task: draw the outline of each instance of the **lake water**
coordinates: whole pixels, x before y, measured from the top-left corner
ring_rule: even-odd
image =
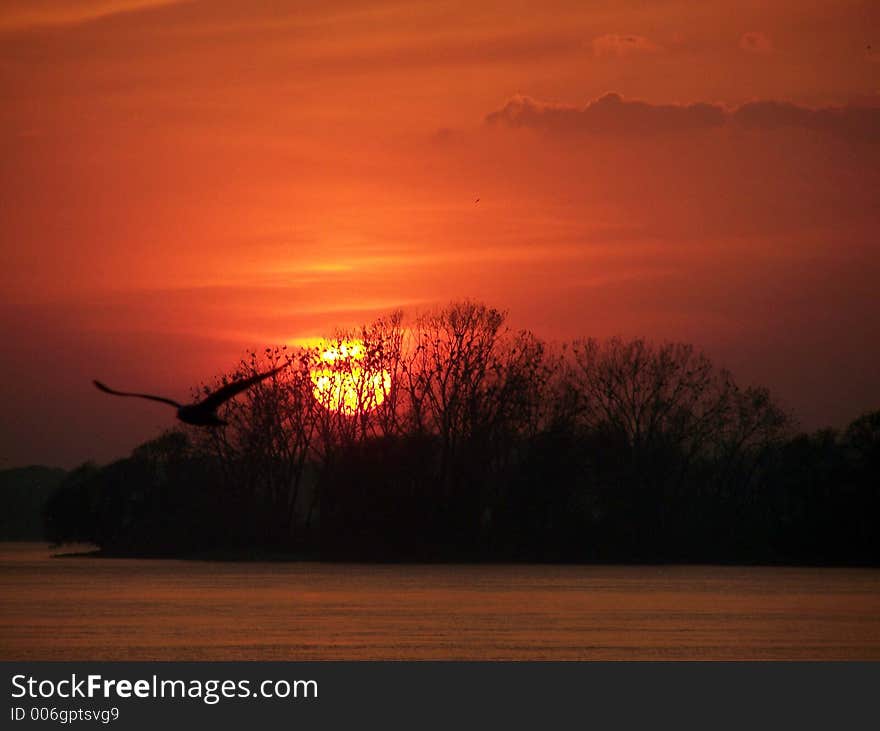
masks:
[[[880,569],[498,565],[373,565],[302,563],[237,563],[52,557],[47,547],[39,544],[0,544],[0,660],[147,660],[482,659],[880,659]]]

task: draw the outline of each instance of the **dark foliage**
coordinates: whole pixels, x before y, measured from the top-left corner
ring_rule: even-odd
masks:
[[[502,312],[465,301],[423,317],[405,330],[398,314],[337,339],[335,353],[356,339],[362,346],[357,360],[321,358],[321,351],[270,349],[243,362],[225,381],[286,363],[289,367],[225,406],[223,429],[169,433],[136,449],[130,457],[102,468],[87,464],[69,474],[46,506],[47,532],[54,542],[89,541],[110,552],[147,555],[297,555],[339,560],[517,560],[522,561],[880,563],[880,546],[873,526],[880,514],[880,411],[860,417],[843,433],[794,434],[790,419],[763,388],[743,388],[691,346],[619,340],[577,342],[555,353],[529,333],[506,331]],[[316,362],[325,381],[338,389],[316,387]]]
[[[31,466],[0,471],[0,540],[9,541],[32,541],[44,539],[44,527],[42,517],[46,502],[65,476],[65,470],[39,466]]]

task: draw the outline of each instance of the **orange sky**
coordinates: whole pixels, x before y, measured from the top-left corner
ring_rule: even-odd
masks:
[[[880,407],[877,282],[880,278],[880,3],[833,0],[786,2],[257,2],[146,0],[6,0],[0,7],[0,228],[3,266],[0,270],[0,467],[36,462],[69,466],[86,458],[116,458],[172,420],[154,405],[101,399],[89,379],[185,396],[191,384],[232,366],[245,348],[327,333],[400,305],[413,310],[467,295],[510,310],[512,322],[551,338],[616,334],[692,340],[746,381],[768,384],[808,427],[844,423],[865,409]]]

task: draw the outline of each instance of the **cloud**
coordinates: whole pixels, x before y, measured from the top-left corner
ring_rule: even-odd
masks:
[[[766,33],[755,31],[743,33],[739,41],[739,45],[741,49],[749,53],[758,54],[767,54],[771,53],[775,50],[771,39]]]
[[[853,141],[880,142],[880,108],[866,105],[816,108],[801,106],[788,102],[771,100],[750,102],[732,110],[716,104],[698,103],[685,105],[665,104],[657,105],[641,101],[627,100],[615,93],[608,93],[582,107],[542,102],[526,96],[516,95],[504,107],[487,115],[486,122],[491,126],[506,126],[516,128],[532,128],[552,133],[567,134],[657,135],[677,133],[690,133],[733,125],[749,129],[775,130],[785,128],[806,130],[832,134]]]
[[[516,96],[501,109],[488,115],[486,120],[489,125],[505,125],[513,127],[528,127],[553,131],[576,133],[617,134],[654,134],[697,131],[714,128],[724,124],[726,112],[719,106],[704,103],[687,105],[655,105],[640,101],[625,100],[618,93],[608,93],[582,107],[543,103],[526,96]]]
[[[764,129],[797,128],[833,134],[854,141],[880,142],[880,108],[861,106],[813,108],[799,106],[789,102],[773,101],[758,101],[745,104],[731,114],[734,122],[747,127]]]
[[[861,107],[876,108],[880,107],[880,92],[873,92],[875,93],[859,94],[855,94],[849,97],[849,105],[855,107]]]
[[[631,34],[606,34],[593,39],[592,44],[593,53],[597,57],[611,56],[620,57],[635,54],[653,53],[661,51],[662,47],[645,37]]]

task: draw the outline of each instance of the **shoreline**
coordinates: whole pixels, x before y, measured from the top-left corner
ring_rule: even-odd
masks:
[[[171,554],[161,553],[116,552],[97,549],[89,551],[55,552],[49,547],[51,559],[155,560],[160,561],[182,561],[228,563],[307,563],[327,565],[344,564],[371,566],[399,565],[404,566],[571,566],[598,567],[687,567],[857,569],[880,570],[880,565],[867,563],[807,562],[756,560],[709,560],[703,561],[686,559],[657,561],[641,560],[576,560],[498,559],[468,558],[458,559],[448,557],[426,558],[398,558],[370,559],[351,557],[332,558],[306,554],[280,553],[250,553],[206,552]]]

